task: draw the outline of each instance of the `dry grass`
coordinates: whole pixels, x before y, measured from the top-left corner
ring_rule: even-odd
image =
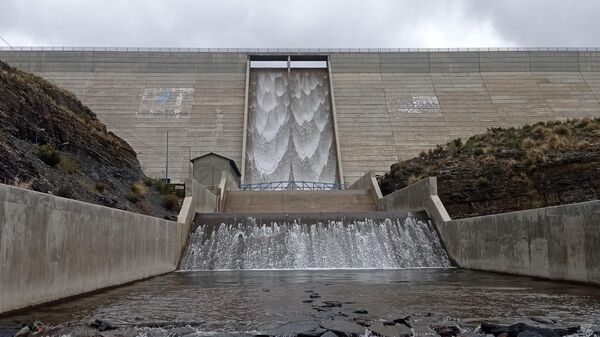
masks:
[[[23,180],[16,176],[12,184],[11,185],[15,187],[26,189],[30,189],[33,183],[33,179],[29,180]]]
[[[137,182],[132,184],[131,187],[131,192],[136,196],[139,198],[144,198],[148,193],[148,188],[144,182],[140,181]]]

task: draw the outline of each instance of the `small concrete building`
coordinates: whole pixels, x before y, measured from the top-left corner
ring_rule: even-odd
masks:
[[[193,167],[193,178],[207,188],[216,193],[221,177],[221,172],[226,171],[233,177],[237,179],[237,183],[239,184],[241,175],[240,170],[232,159],[223,156],[212,152],[195,158],[191,160]]]

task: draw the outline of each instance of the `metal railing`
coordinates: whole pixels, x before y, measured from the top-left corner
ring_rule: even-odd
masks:
[[[269,182],[248,184],[244,184],[240,185],[240,190],[265,191],[274,191],[297,190],[345,190],[345,184],[333,183],[318,182],[302,181],[276,181],[274,182]]]
[[[17,46],[13,47],[1,46],[0,51],[89,51],[140,52],[180,52],[245,53],[343,53],[347,52],[356,53],[372,53],[377,52],[381,53],[394,52],[469,52],[492,51],[600,51],[600,47],[532,47],[478,48],[179,48],[125,47],[57,47],[53,46],[45,47],[27,47]]]

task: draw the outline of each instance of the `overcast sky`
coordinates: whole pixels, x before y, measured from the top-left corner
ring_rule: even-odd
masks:
[[[300,1],[280,0],[217,0],[213,1],[189,0],[130,0],[126,1],[106,0],[0,0],[0,36],[13,46],[104,46],[127,47],[181,47],[188,48],[219,47],[342,47],[404,48],[419,47],[443,48],[471,47],[600,47],[600,0],[457,0],[453,1],[435,0],[304,0]],[[6,46],[6,42],[0,40],[0,46]]]

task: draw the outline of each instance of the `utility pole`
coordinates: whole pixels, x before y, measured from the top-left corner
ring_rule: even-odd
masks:
[[[167,129],[166,132],[166,162],[165,175],[165,179],[168,183],[168,169],[169,151],[169,129]]]

